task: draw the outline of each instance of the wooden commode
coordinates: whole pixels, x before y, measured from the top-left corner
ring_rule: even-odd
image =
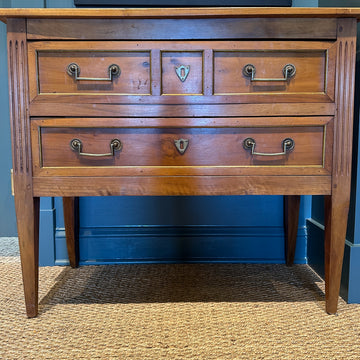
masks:
[[[325,230],[326,312],[336,314],[350,195],[354,80],[356,45],[356,27],[360,9],[276,8],[198,8],[154,9],[0,9],[0,19],[7,23],[9,77],[15,199],[27,316],[34,317],[38,312],[38,259],[39,197],[44,196],[63,196],[66,233],[70,264],[78,266],[77,218],[78,196],[137,195],[284,195],[286,261],[289,266],[294,257],[299,210],[300,195],[325,195]]]

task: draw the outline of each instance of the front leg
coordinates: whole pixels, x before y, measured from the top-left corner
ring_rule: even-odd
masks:
[[[337,310],[338,301],[341,279],[343,258],[344,252],[349,204],[349,198],[345,196],[330,195],[325,197],[325,283],[326,305],[326,311],[330,314],[335,314]]]
[[[15,199],[15,205],[17,220],[17,224],[22,272],[25,299],[26,313],[29,318],[37,316],[38,312],[38,280],[39,246],[39,209],[40,199],[37,197],[33,197],[31,193],[26,186],[26,178],[22,177],[16,178],[14,179]]]
[[[11,125],[14,185],[14,194],[22,271],[27,317],[36,317],[38,310],[38,268],[39,246],[39,197],[33,197],[32,168],[30,129],[28,86],[26,23],[25,19],[9,19],[7,24],[8,34],[9,93],[10,103],[10,121]]]

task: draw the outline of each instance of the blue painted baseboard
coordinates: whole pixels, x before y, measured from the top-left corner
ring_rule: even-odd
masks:
[[[360,303],[360,288],[356,285],[360,283],[360,246],[347,240],[345,241],[344,262],[342,273],[341,287],[340,294],[348,303]],[[324,278],[324,226],[313,219],[307,219],[307,228],[308,240],[307,244],[308,250],[308,263],[320,276]]]
[[[349,262],[349,269],[348,292],[348,303],[360,303],[360,286],[359,288],[360,280],[360,245],[358,244],[349,246],[350,257]]]
[[[53,266],[55,261],[55,231],[56,211],[54,207],[54,202],[53,198],[47,197],[43,197],[40,201],[40,220],[39,243],[39,262],[40,266]]]
[[[156,226],[89,227],[80,229],[80,264],[100,264],[164,262],[168,263],[187,262],[229,262],[264,263],[284,263],[284,236],[282,227],[204,226]],[[66,249],[65,230],[61,228],[56,230],[55,241],[56,265],[63,265],[68,264]],[[306,227],[299,227],[295,263],[306,263]]]

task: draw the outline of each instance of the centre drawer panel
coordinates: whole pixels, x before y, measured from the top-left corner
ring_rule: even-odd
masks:
[[[114,170],[124,174],[144,174],[150,171],[155,175],[171,174],[175,171],[179,175],[186,174],[198,174],[211,171],[221,174],[246,172],[250,168],[273,170],[275,174],[278,169],[306,169],[311,172],[327,171],[325,155],[329,151],[326,145],[329,140],[326,133],[330,123],[325,122],[309,125],[286,126],[283,120],[281,125],[263,126],[259,124],[238,126],[186,126],[180,127],[175,125],[169,126],[169,119],[163,119],[167,123],[162,126],[160,120],[157,127],[148,127],[145,122],[141,127],[124,125],[124,121],[131,125],[131,119],[118,120],[118,126],[97,126],[91,126],[91,119],[76,122],[72,125],[61,126],[61,119],[55,124],[50,120],[33,120],[33,149],[35,165],[34,173],[49,172],[69,168],[73,176],[79,169],[94,168],[110,171]],[[284,143],[289,138],[294,144],[285,149]],[[119,143],[117,148],[112,149],[112,140]],[[249,139],[254,142],[252,146],[244,146]]]

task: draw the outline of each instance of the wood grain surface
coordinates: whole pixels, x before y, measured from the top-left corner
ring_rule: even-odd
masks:
[[[357,8],[289,8],[285,7],[265,8],[236,8],[232,7],[228,8],[215,7],[211,8],[175,8],[133,9],[129,8],[123,9],[52,9],[28,9],[24,8],[4,9],[0,10],[0,19],[4,21],[9,18],[15,17],[38,18],[60,18],[64,19],[71,18],[75,19],[84,18],[88,19],[105,18],[202,18],[225,17],[256,17],[284,18],[288,17],[301,18],[309,18],[313,17],[318,18],[343,18],[347,17],[360,18],[360,10]]]

